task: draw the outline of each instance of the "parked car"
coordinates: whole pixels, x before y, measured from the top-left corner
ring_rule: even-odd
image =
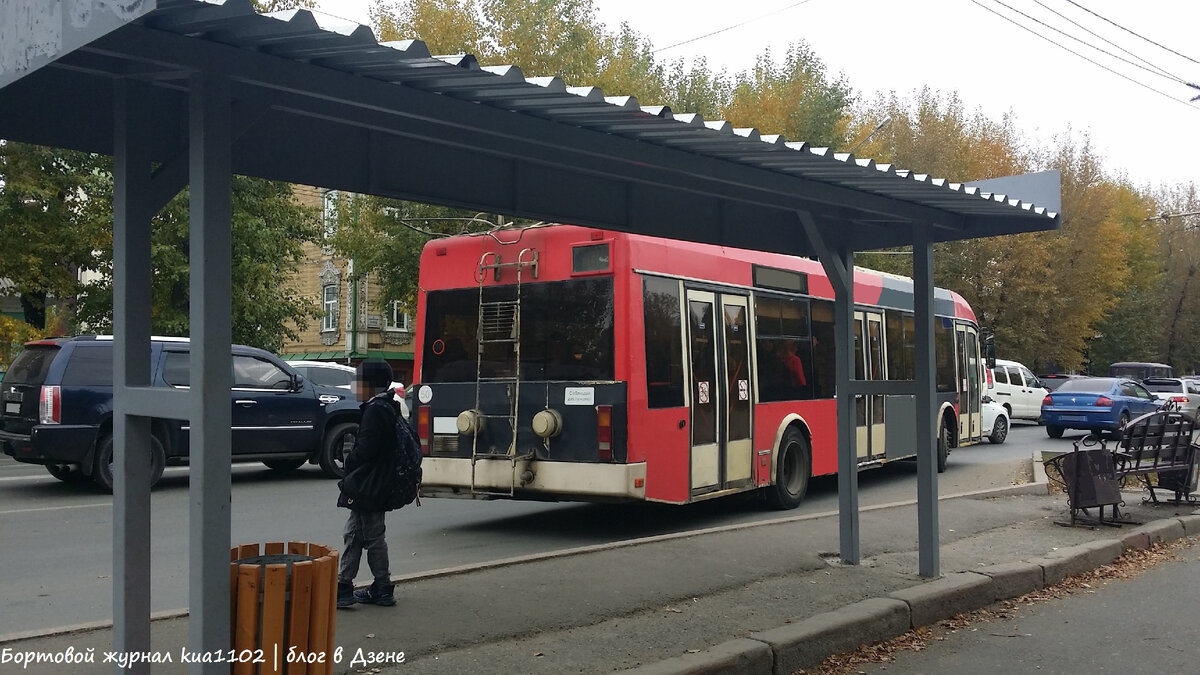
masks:
[[[1038,378],[1026,366],[1014,361],[996,359],[992,371],[987,394],[1008,411],[1010,418],[1039,421],[1042,401],[1047,391]]]
[[[1010,425],[1007,409],[985,395],[981,408],[982,416],[982,427],[985,437],[993,444],[1003,444],[1007,437]]]
[[[1110,364],[1109,371],[1109,377],[1124,377],[1137,380],[1153,377],[1174,377],[1173,367],[1169,365],[1155,362],[1119,362]]]
[[[1065,429],[1080,429],[1098,433],[1106,431],[1118,434],[1130,420],[1159,409],[1162,403],[1145,386],[1126,378],[1096,377],[1071,379],[1045,396],[1042,406],[1042,417],[1048,435],[1052,438],[1061,438]]]
[[[0,415],[0,450],[21,462],[45,465],[50,474],[66,482],[90,478],[104,488],[112,488],[113,429],[113,343],[110,336],[83,336],[29,341],[12,364],[0,389],[4,408]],[[307,462],[317,463],[328,476],[341,477],[343,456],[353,444],[360,414],[357,401],[343,389],[314,385],[268,351],[236,345],[232,347],[232,420],[231,451],[234,461],[259,461],[276,470],[292,470]],[[151,386],[167,388],[188,388],[190,379],[190,342],[179,338],[154,338],[151,343]],[[188,457],[189,435],[185,420],[153,419],[152,424],[152,481],[161,477],[165,462],[182,463]]]
[[[337,387],[350,390],[355,374],[355,368],[350,366],[331,362],[296,360],[286,362],[291,368],[316,385]]]
[[[1184,378],[1161,378],[1155,377],[1142,380],[1142,384],[1154,395],[1165,402],[1173,403],[1179,411],[1195,417],[1200,409],[1200,380]]]
[[[332,362],[297,360],[286,363],[307,379],[318,385],[334,386],[348,390],[352,390],[352,384],[356,370],[354,367]],[[394,391],[394,396],[401,409],[401,413],[406,419],[409,415],[409,409],[405,397],[406,387],[400,382],[392,382],[391,387]]]
[[[1040,374],[1037,376],[1039,381],[1047,391],[1054,391],[1063,383],[1071,379],[1086,377],[1086,375],[1061,373],[1053,374]]]

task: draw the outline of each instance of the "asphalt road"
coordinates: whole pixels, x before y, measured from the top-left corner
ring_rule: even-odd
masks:
[[[695,529],[837,510],[836,478],[822,478],[811,483],[808,500],[797,510],[783,514],[765,509],[755,500],[734,498],[681,507],[653,504],[615,505],[426,499],[418,509],[410,506],[388,517],[393,575],[407,575],[525,555]],[[112,619],[111,497],[84,485],[64,485],[38,467],[20,464],[0,456],[0,597],[0,636]],[[335,507],[337,486],[311,466],[285,476],[257,465],[244,465],[233,468],[232,530],[234,543],[288,540],[303,540],[339,546],[346,512]],[[187,469],[171,467],[152,494],[152,610],[177,610],[187,605]],[[1016,423],[1004,445],[984,444],[952,452],[948,470],[938,478],[941,494],[953,494],[1012,484],[1019,464],[1047,445],[1070,447],[1068,440],[1050,441],[1040,427]],[[861,506],[914,500],[916,463],[904,462],[860,474]],[[369,576],[363,565],[362,581]]]
[[[933,640],[922,652],[897,651],[894,662],[858,666],[857,672],[898,674],[921,673],[960,673],[1009,675],[1015,673],[1073,674],[1078,673],[1178,673],[1197,672],[1194,611],[1200,599],[1200,544],[1179,551],[1179,560],[1163,563],[1132,580],[1114,580],[1089,592],[1080,592],[1061,599],[1020,607],[1011,619],[981,623],[949,634],[945,640]]]

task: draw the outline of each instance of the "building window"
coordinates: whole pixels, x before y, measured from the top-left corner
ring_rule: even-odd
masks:
[[[323,287],[323,310],[322,331],[337,331],[338,302],[338,286],[330,284]]]
[[[330,241],[337,232],[338,228],[338,214],[339,192],[335,190],[329,190],[324,192],[323,197],[322,219],[323,229],[323,252],[327,255],[332,254],[332,249],[330,245]]]
[[[385,316],[385,329],[389,330],[407,332],[410,330],[410,324],[409,315],[403,311],[403,307],[399,301],[393,301],[388,304]]]

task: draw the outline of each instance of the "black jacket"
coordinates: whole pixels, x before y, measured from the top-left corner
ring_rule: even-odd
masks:
[[[361,405],[362,413],[353,448],[344,460],[344,478],[338,483],[341,490],[337,506],[363,511],[383,511],[390,510],[386,505],[394,479],[396,458],[396,434],[395,427],[398,414],[398,407],[390,390],[370,399]]]

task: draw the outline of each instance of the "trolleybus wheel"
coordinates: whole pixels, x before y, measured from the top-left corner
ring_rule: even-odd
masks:
[[[774,508],[783,510],[796,508],[802,501],[806,493],[811,471],[811,454],[808,441],[802,432],[793,427],[788,429],[784,434],[777,457],[776,482],[767,488],[767,501]]]
[[[937,473],[944,473],[946,469],[951,445],[950,430],[943,421],[939,426],[939,430],[937,442]]]

